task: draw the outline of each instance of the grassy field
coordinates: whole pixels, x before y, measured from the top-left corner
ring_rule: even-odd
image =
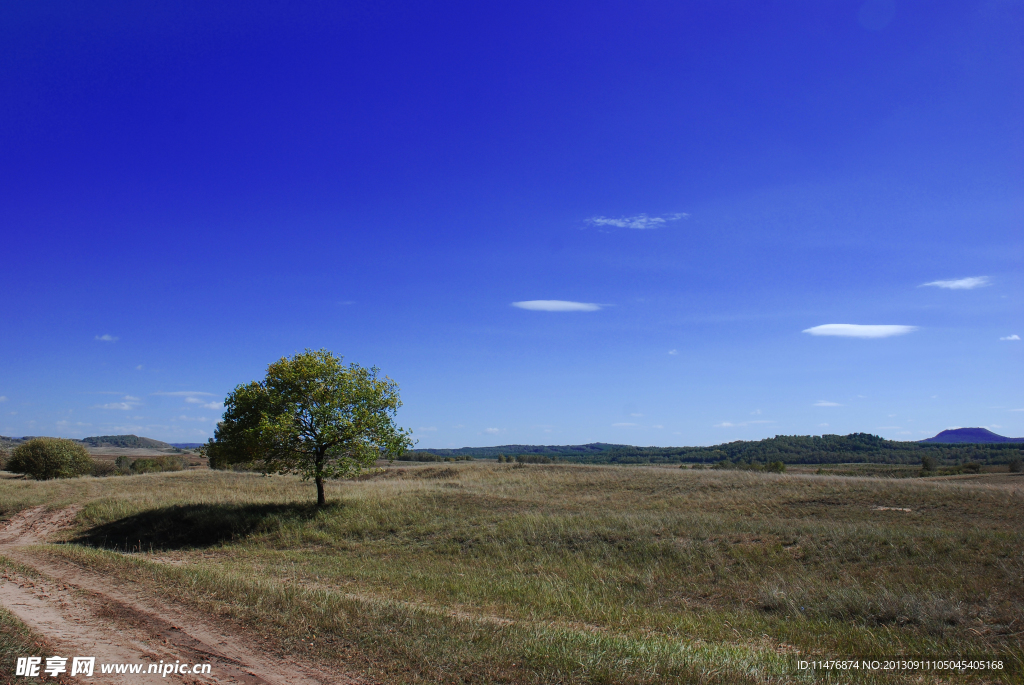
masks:
[[[937,658],[992,655],[1020,668],[1024,626],[1024,484],[991,486],[963,482],[609,466],[515,465],[478,463],[400,466],[358,481],[330,485],[328,508],[315,509],[313,486],[293,478],[206,471],[39,483],[0,478],[0,514],[37,504],[85,504],[67,544],[41,550],[150,586],[169,597],[257,627],[282,651],[342,664],[385,682],[527,683],[784,682],[813,679],[791,676],[794,658],[910,655]],[[932,676],[859,673],[835,679],[868,682],[937,682]]]

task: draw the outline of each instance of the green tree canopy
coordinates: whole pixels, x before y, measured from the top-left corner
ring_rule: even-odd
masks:
[[[7,470],[17,473],[21,473],[38,480],[45,480],[57,478],[71,478],[91,473],[93,466],[93,461],[87,450],[79,443],[67,439],[42,437],[33,439],[16,447],[6,465]]]
[[[411,431],[397,427],[394,421],[396,412],[401,405],[397,383],[386,376],[378,377],[379,368],[363,368],[356,364],[343,365],[342,359],[323,349],[308,350],[269,365],[265,380],[238,386],[226,399],[223,419],[205,448],[212,468],[223,468],[235,464],[252,464],[266,473],[296,473],[315,480],[319,505],[325,504],[324,479],[354,476],[380,458],[393,459],[412,446]]]

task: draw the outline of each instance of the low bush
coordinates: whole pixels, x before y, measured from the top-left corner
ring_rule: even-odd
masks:
[[[1009,462],[1009,472],[1018,473],[1024,471],[1024,462],[1020,459],[1014,459]]]
[[[25,475],[36,480],[46,480],[58,478],[71,478],[92,473],[94,463],[87,450],[80,444],[71,440],[56,438],[35,438],[15,448],[7,464],[7,470]]]
[[[118,470],[116,466],[110,462],[94,460],[91,472],[91,475],[98,477],[102,477],[118,475]]]
[[[131,472],[138,474],[143,473],[175,471],[181,471],[188,467],[188,459],[177,455],[163,455],[155,458],[142,458],[134,460],[131,465]]]

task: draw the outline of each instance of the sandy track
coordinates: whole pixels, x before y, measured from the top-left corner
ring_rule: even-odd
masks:
[[[158,597],[65,562],[30,554],[24,546],[44,542],[48,536],[72,523],[77,512],[76,508],[47,512],[43,506],[18,513],[0,532],[0,554],[43,574],[42,578],[11,570],[0,572],[0,604],[61,649],[60,656],[96,656],[95,682],[111,683],[183,682],[190,683],[227,683],[299,685],[318,683],[360,683],[359,679],[336,672],[323,672],[311,665],[276,657],[262,650],[257,639],[178,606],[172,606]],[[99,675],[99,663],[144,663],[162,662],[211,663],[211,676]]]

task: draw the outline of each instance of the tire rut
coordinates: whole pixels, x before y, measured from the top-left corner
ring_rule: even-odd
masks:
[[[22,621],[51,640],[69,656],[96,656],[97,677],[100,663],[210,663],[212,674],[177,676],[179,683],[241,683],[247,685],[302,685],[318,683],[359,684],[363,680],[338,672],[327,673],[297,660],[276,657],[261,649],[260,640],[179,607],[170,605],[154,595],[120,583],[66,561],[37,557],[24,547],[45,542],[47,537],[72,524],[78,508],[50,511],[41,506],[18,513],[0,532],[0,554],[25,566],[35,573],[9,568],[0,571],[0,603]],[[103,676],[105,683],[169,682],[164,676],[143,673],[129,676]]]

